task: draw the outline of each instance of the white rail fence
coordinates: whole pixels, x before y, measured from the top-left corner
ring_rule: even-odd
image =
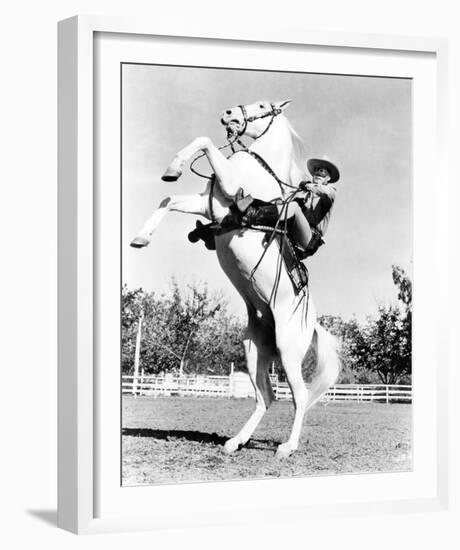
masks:
[[[254,393],[252,385],[247,374],[243,372],[235,372],[229,376],[180,376],[174,375],[154,376],[140,375],[136,380],[134,376],[124,375],[122,379],[122,393],[137,396],[169,396],[173,395],[188,396],[254,397]],[[322,398],[323,402],[340,401],[377,402],[412,402],[412,385],[337,384],[331,387]],[[277,399],[292,399],[291,393],[287,383],[279,382],[276,377],[272,377],[272,386]]]

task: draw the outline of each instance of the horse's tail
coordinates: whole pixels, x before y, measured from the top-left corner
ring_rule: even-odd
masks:
[[[341,367],[341,362],[339,356],[339,351],[340,345],[338,339],[326,330],[317,322],[315,326],[315,331],[317,364],[308,394],[307,409],[316,403],[321,397],[337,380]]]

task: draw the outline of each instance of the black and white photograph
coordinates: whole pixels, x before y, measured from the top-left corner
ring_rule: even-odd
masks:
[[[458,546],[460,418],[458,348],[460,293],[458,149],[460,78],[460,36],[455,2],[348,1],[220,2],[86,0],[41,3],[24,0],[6,5],[2,19],[3,84],[1,88],[3,148],[3,302],[2,548],[98,548],[107,542],[115,550],[131,545],[175,550],[280,549],[297,548],[372,550]]]
[[[122,441],[121,476],[122,486],[246,479],[410,471],[412,467],[412,382],[411,339],[412,297],[412,85],[410,79],[348,75],[122,63],[121,68],[121,259],[121,333]]]

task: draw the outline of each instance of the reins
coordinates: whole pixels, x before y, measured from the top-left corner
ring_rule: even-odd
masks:
[[[244,150],[249,154],[269,173],[275,180],[278,184],[282,193],[285,193],[283,187],[286,187],[294,189],[299,189],[297,187],[283,181],[279,178],[264,158],[254,151],[248,149]]]
[[[294,198],[298,191],[294,191],[288,196],[286,200],[282,202],[281,211],[276,222],[274,227],[270,229],[270,235],[267,242],[266,246],[263,251],[259,259],[254,267],[251,272],[250,276],[251,280],[261,263],[268,249],[279,232],[283,233],[282,246],[280,253],[281,257],[282,255],[284,246],[285,238],[287,234],[288,207]],[[279,226],[282,220],[284,227],[280,231]]]
[[[272,124],[275,117],[282,113],[282,110],[278,108],[275,108],[271,102],[271,110],[266,113],[259,115],[254,115],[248,118],[246,108],[244,105],[238,105],[242,112],[244,121],[244,125],[243,129],[238,132],[238,136],[241,136],[245,134],[247,128],[247,124],[256,120],[264,118],[270,116],[272,117],[269,123],[265,129],[256,139],[258,139],[264,135],[268,130]]]

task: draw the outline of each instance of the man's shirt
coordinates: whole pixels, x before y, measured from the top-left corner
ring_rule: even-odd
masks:
[[[301,205],[303,212],[311,227],[317,228],[324,235],[328,226],[333,204],[335,200],[336,188],[334,184],[320,185],[310,184],[314,186],[311,191],[307,191],[305,197],[304,201]]]

